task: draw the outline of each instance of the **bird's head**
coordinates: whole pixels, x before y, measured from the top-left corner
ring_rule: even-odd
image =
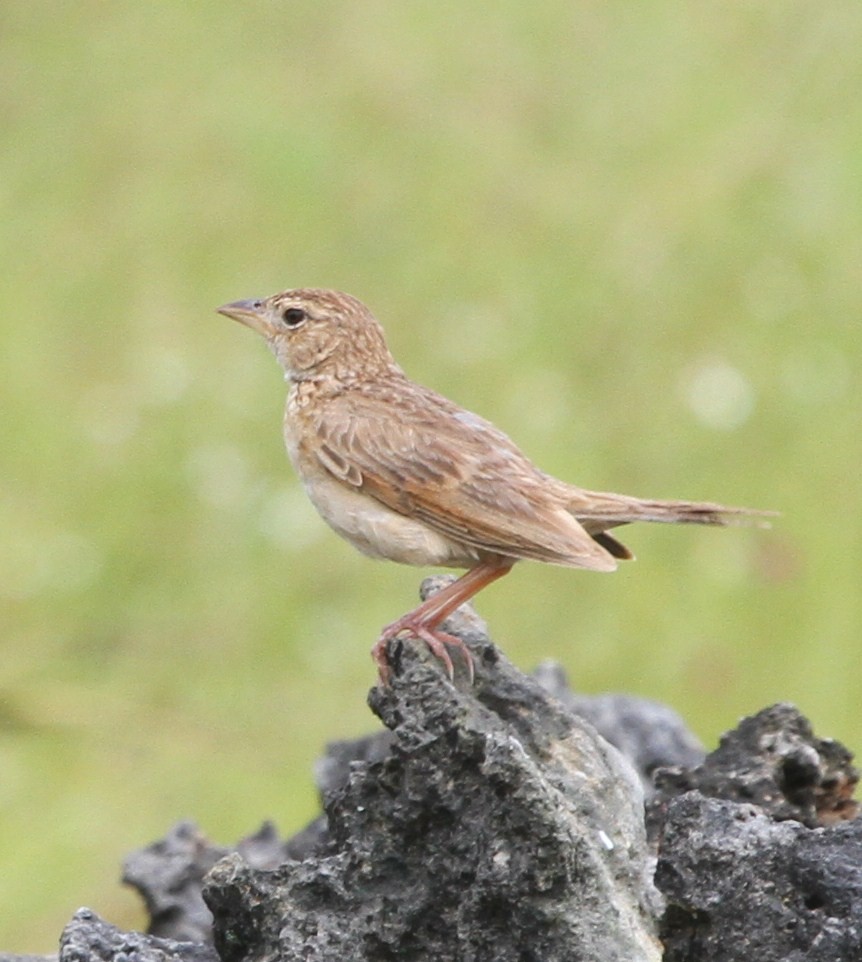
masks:
[[[382,327],[369,310],[358,300],[350,295],[336,291],[317,289],[292,289],[265,298],[233,302],[218,308],[218,312],[243,323],[264,336],[291,381],[300,381],[330,375],[342,381],[378,376],[385,371],[398,370],[386,345]]]

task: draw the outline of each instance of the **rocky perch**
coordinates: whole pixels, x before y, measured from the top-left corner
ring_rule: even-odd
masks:
[[[458,676],[452,684],[421,643],[392,643],[392,687],[373,689],[368,702],[386,729],[373,737],[332,745],[316,770],[324,813],[296,837],[283,842],[268,824],[230,850],[214,846],[191,823],[177,825],[163,840],[127,858],[123,879],[140,891],[152,916],[149,934],[121,932],[88,909],[79,910],[61,935],[60,962],[324,962],[415,960],[482,962],[615,962],[743,960],[747,962],[849,962],[862,959],[862,824],[852,797],[857,778],[849,752],[836,742],[816,738],[806,720],[790,705],[775,705],[745,720],[707,757],[676,715],[662,705],[623,696],[584,697],[570,692],[559,669],[545,665],[531,678],[519,673],[489,640],[484,625],[469,608],[459,611],[446,626],[468,644],[477,662],[475,685]],[[432,592],[440,580],[428,579],[422,588]]]

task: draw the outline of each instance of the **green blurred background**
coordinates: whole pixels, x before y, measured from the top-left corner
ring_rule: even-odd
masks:
[[[124,927],[144,924],[136,897],[118,885],[120,857],[191,815],[215,841],[231,842],[270,816],[289,834],[316,812],[310,769],[324,742],[375,728],[363,699],[374,675],[368,652],[379,628],[412,605],[422,571],[370,562],[331,534],[306,502],[281,449],[281,373],[260,339],[213,312],[220,303],[293,286],[333,286],[357,294],[378,313],[407,372],[495,421],[547,470],[583,485],[649,496],[702,497],[781,510],[773,531],[642,528],[627,534],[641,560],[610,577],[526,564],[478,602],[506,653],[526,669],[547,656],[563,661],[578,689],[635,691],[673,704],[709,745],[740,716],[777,700],[796,701],[821,733],[862,747],[860,620],[860,291],[862,287],[862,5],[854,2],[649,3],[245,2],[241,4],[5,1],[0,9],[2,332],[0,363],[0,949],[50,951],[65,920],[83,903]]]

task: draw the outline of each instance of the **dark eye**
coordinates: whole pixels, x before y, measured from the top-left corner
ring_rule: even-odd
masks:
[[[302,308],[292,307],[284,311],[282,316],[285,323],[288,327],[295,327],[302,323],[306,318],[306,313]]]

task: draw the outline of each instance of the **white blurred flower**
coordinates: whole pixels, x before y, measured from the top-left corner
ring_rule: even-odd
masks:
[[[702,364],[687,374],[681,386],[683,397],[694,416],[702,423],[711,428],[719,430],[732,430],[742,425],[753,412],[756,398],[754,388],[740,370],[728,363],[720,360],[714,360]]]

